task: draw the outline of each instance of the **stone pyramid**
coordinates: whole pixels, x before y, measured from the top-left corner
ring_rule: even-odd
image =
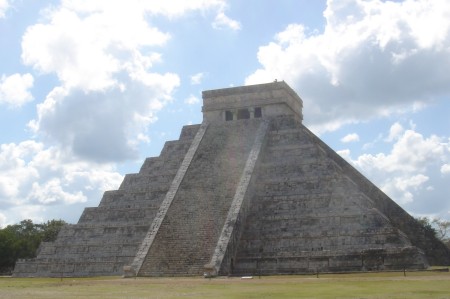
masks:
[[[449,264],[449,251],[437,239],[427,236],[415,220],[385,194],[305,127],[302,123],[302,100],[285,82],[203,91],[203,124],[183,127],[179,140],[166,142],[159,157],[147,158],[138,173],[126,175],[119,189],[105,192],[99,206],[85,209],[77,224],[64,227],[55,242],[41,244],[37,258],[17,262],[13,276],[85,276],[108,275],[142,276],[229,275],[252,275],[409,269],[424,269],[430,264]]]

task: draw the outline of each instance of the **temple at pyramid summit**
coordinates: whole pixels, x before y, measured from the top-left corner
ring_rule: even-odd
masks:
[[[421,225],[391,199],[303,125],[302,99],[284,81],[272,83],[203,91],[203,120],[201,124],[184,126],[178,140],[166,142],[159,156],[147,158],[138,173],[126,175],[118,190],[106,191],[97,207],[86,207],[77,224],[65,226],[54,242],[42,243],[35,259],[19,260],[12,275],[18,277],[42,276],[65,277],[112,275],[137,276],[179,276],[198,275],[210,277],[225,275],[257,275],[423,269],[432,264],[450,265],[449,251],[441,242],[425,233]]]

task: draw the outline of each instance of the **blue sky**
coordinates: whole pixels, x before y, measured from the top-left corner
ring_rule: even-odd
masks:
[[[97,206],[105,190],[117,189],[125,174],[138,171],[145,157],[158,155],[165,141],[177,139],[183,125],[201,123],[201,90],[285,80],[302,97],[304,104],[304,123],[412,215],[450,219],[450,21],[450,2],[446,0],[385,1],[375,0],[291,0],[273,1],[265,0],[227,1],[223,0],[157,1],[56,0],[51,1],[0,0],[0,227],[29,217],[37,222],[61,218],[75,224],[84,207]]]

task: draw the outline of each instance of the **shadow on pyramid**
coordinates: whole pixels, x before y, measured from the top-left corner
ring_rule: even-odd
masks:
[[[239,275],[256,275],[425,269],[431,264],[450,265],[449,249],[433,236],[427,235],[419,223],[302,124],[302,100],[284,81],[265,84],[213,90],[203,92],[203,124],[183,127],[179,140],[167,141],[159,157],[147,158],[138,173],[126,175],[119,189],[105,192],[99,206],[85,209],[77,224],[64,227],[54,242],[42,243],[35,259],[18,261],[12,276],[21,277],[35,276],[66,277],[112,275],[138,276]]]

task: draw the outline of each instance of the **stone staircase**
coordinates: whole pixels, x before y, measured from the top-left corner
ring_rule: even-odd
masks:
[[[37,258],[30,260],[21,260],[16,265],[14,276],[82,276],[123,275],[123,266],[131,263],[158,210],[181,163],[200,125],[184,126],[178,141],[167,141],[159,157],[147,158],[139,173],[126,175],[119,189],[105,192],[99,206],[85,209],[76,225],[68,225],[61,230],[55,242],[45,242],[41,244]]]
[[[315,142],[308,131],[302,125],[291,118],[280,118],[272,121],[265,148],[262,153],[261,162],[256,179],[259,183],[252,199],[233,268],[233,274],[264,274],[345,271],[359,271],[364,268],[368,270],[377,269],[391,269],[411,266],[420,254],[411,244],[405,235],[393,227],[388,219],[378,210],[374,204],[342,170],[336,162],[328,157],[327,151]],[[381,250],[382,261],[373,261],[371,253],[375,250]],[[410,259],[406,259],[402,251],[409,250]]]
[[[246,162],[255,139],[255,135],[262,121],[258,120],[239,120],[241,121],[210,124],[183,179],[148,252],[137,275],[144,276],[168,276],[203,275],[204,267],[210,260],[215,248],[229,210]]]

